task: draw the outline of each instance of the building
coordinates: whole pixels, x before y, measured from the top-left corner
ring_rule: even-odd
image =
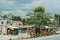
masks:
[[[7,20],[0,20],[0,33],[3,34],[11,34],[18,33],[18,29],[22,26],[22,22],[21,21],[17,21]]]
[[[7,25],[10,24],[11,20],[0,20],[0,33],[2,34],[6,34]]]
[[[20,21],[12,21],[12,24],[18,25],[20,29],[22,27],[23,23]]]

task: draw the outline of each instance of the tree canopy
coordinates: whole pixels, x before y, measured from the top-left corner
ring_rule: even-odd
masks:
[[[11,20],[18,21],[18,20],[22,21],[22,18],[20,16],[16,16],[10,13],[6,14],[5,14],[1,12],[0,13],[0,18],[2,18],[4,20]]]
[[[25,19],[27,20],[27,24],[31,25],[29,24],[33,25],[32,24],[40,26],[44,25],[42,26],[47,25],[51,22],[50,20],[51,16],[46,14],[45,11],[45,7],[41,6],[36,6],[38,7],[33,8],[33,11],[28,13],[27,16],[29,18]]]
[[[55,17],[55,25],[59,27],[60,27],[60,14],[55,14],[54,19]]]
[[[22,18],[19,16],[12,16],[11,20],[17,21],[21,20],[19,21],[22,21]]]

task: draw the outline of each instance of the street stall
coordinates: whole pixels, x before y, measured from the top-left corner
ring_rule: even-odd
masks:
[[[38,27],[34,28],[31,28],[28,30],[30,37],[36,37],[45,36],[52,35],[56,34],[56,29],[53,27]]]

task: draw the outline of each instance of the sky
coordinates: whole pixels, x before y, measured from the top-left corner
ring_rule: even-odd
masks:
[[[50,14],[53,15],[56,13],[59,14],[60,12],[60,7],[59,3],[60,5],[60,0],[0,0],[0,11],[2,11],[4,13],[11,13],[17,16],[22,16],[20,17],[25,18],[27,13],[33,10],[31,9],[36,6],[44,6],[45,7],[45,11],[48,13],[52,13]]]

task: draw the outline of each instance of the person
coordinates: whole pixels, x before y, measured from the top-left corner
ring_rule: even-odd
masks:
[[[48,30],[46,28],[44,31],[44,36],[48,36]]]
[[[32,37],[33,37],[33,28],[28,28],[27,31],[28,34]]]
[[[36,27],[35,30],[36,35],[39,36],[40,36],[40,28],[38,27]]]

